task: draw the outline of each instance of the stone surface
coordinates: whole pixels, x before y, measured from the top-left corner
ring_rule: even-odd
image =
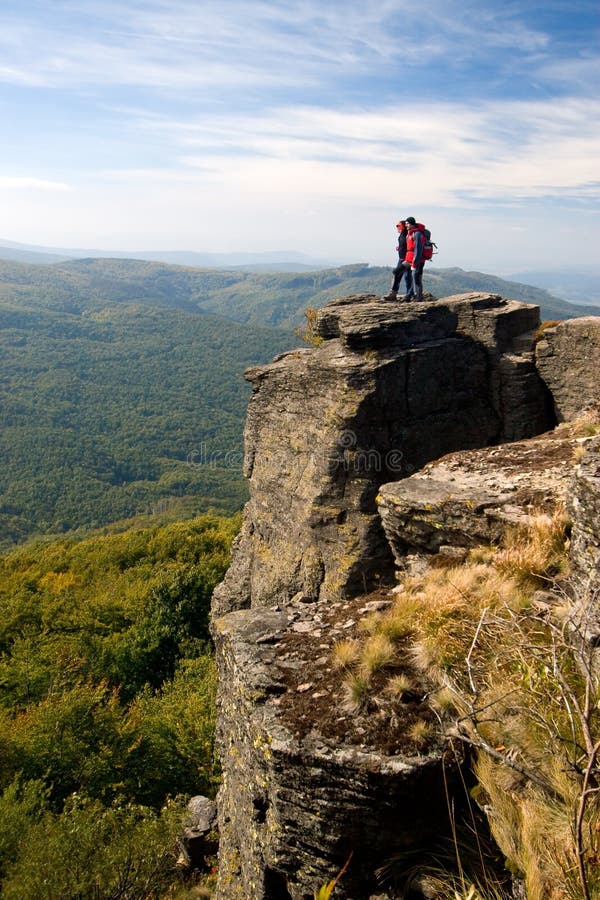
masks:
[[[536,347],[536,363],[538,371],[551,392],[553,398],[557,421],[573,420],[590,402],[600,402],[600,317],[586,317],[562,321],[551,327],[544,329]]]
[[[574,593],[577,610],[577,617],[584,631],[586,638],[596,646],[600,645],[600,435],[591,441],[586,452],[578,466],[569,499],[568,509],[572,519],[571,552],[572,576],[575,588]]]
[[[427,704],[421,698],[398,706],[399,724],[377,723],[377,714],[345,710],[341,688],[341,674],[332,670],[330,653],[334,640],[357,633],[361,600],[291,604],[283,610],[265,609],[241,610],[218,619],[215,629],[216,650],[220,675],[218,740],[223,761],[223,781],[219,801],[220,838],[218,900],[305,900],[338,872],[352,852],[352,861],[334,896],[364,900],[377,892],[382,898],[391,897],[378,882],[375,872],[402,851],[424,851],[448,834],[449,825],[444,781],[452,794],[458,781],[456,762],[437,738],[429,747],[408,751],[403,733],[410,716]],[[383,753],[381,736],[391,730],[404,745],[404,753],[391,746]],[[308,626],[299,633],[292,626],[302,622]]]
[[[557,503],[566,501],[575,470],[576,449],[592,439],[575,437],[564,427],[545,435],[528,440],[475,451],[456,452],[426,466],[412,477],[382,486],[378,498],[379,509],[387,539],[392,547],[397,565],[404,567],[407,554],[418,552],[449,554],[450,548],[468,547],[497,541],[508,524],[517,524],[532,512],[547,509],[551,511]]]
[[[251,369],[247,374],[253,385],[245,433],[245,472],[250,481],[250,497],[225,581],[215,591],[213,607],[216,616],[237,608],[286,603],[297,594],[338,598],[364,590],[393,570],[392,561],[374,501],[380,484],[409,474],[453,449],[478,447],[542,432],[550,426],[545,390],[533,367],[531,332],[539,319],[539,309],[486,294],[469,294],[432,302],[400,304],[365,296],[335,300],[319,312],[317,328],[324,342],[316,349],[301,349],[282,355],[271,365]]]
[[[393,716],[373,699],[370,706],[351,709],[331,653],[335,641],[360,635],[362,619],[389,606],[393,596],[384,589],[366,593],[371,584],[393,572],[393,554],[400,565],[411,553],[424,567],[433,552],[461,561],[471,543],[496,539],[504,525],[570,495],[573,520],[573,564],[581,579],[597,583],[599,552],[598,448],[592,439],[561,428],[544,435],[555,423],[550,393],[536,371],[534,353],[538,309],[490,295],[472,294],[417,304],[397,304],[366,295],[333,301],[318,314],[319,348],[294,350],[246,373],[253,385],[246,429],[245,471],[250,481],[250,498],[227,578],[215,592],[212,625],[219,671],[218,744],[224,775],[219,801],[220,855],[217,900],[311,900],[315,890],[335,876],[353,852],[352,862],[335,892],[341,900],[394,897],[376,880],[375,871],[402,851],[431,848],[448,827],[447,796],[460,797],[455,781],[459,765],[436,726],[425,746],[411,745],[410,726],[417,719],[436,721],[427,699],[431,690],[407,653],[403,662],[412,690],[393,702]],[[578,450],[590,446],[577,470]]]

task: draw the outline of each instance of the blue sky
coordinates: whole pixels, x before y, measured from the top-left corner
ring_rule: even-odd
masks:
[[[0,116],[4,127],[0,147],[0,239],[59,247],[92,247],[106,250],[291,251],[334,261],[393,264],[396,219],[412,214],[429,225],[441,249],[435,263],[504,274],[527,269],[599,263],[600,229],[600,3],[596,0],[535,2],[375,0],[258,2],[242,0],[0,0]]]

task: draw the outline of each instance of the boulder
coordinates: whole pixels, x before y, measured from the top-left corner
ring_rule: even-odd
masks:
[[[585,408],[588,404],[600,401],[600,316],[573,319],[562,321],[544,329],[536,345],[536,361],[537,369],[551,393],[558,422],[575,419]]]
[[[204,867],[207,855],[215,853],[217,848],[217,840],[207,840],[217,825],[217,806],[216,802],[202,795],[196,795],[190,799],[187,806],[188,814],[184,821],[184,829],[178,841],[181,853],[180,862],[193,868],[200,868]]]
[[[576,449],[590,439],[574,437],[566,428],[558,428],[554,432],[524,441],[478,450],[453,453],[426,466],[412,477],[382,486],[378,498],[378,506],[385,532],[399,567],[405,567],[407,553],[449,553],[449,548],[465,548],[498,541],[507,525],[517,524],[533,513],[546,510],[551,513],[558,503],[566,502],[575,470]]]

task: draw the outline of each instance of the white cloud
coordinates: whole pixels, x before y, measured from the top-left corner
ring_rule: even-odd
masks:
[[[41,191],[61,192],[70,190],[69,185],[59,182],[51,181],[33,177],[22,177],[0,176],[0,189],[6,189],[11,191],[16,190]]]
[[[170,134],[181,149],[180,164],[201,173],[200,178],[214,179],[252,196],[274,194],[321,196],[384,202],[392,185],[400,184],[412,203],[421,202],[444,205],[469,204],[483,200],[510,201],[572,193],[573,197],[598,197],[598,159],[600,155],[600,103],[567,98],[560,103],[500,101],[478,108],[456,104],[393,108],[370,113],[304,108],[283,109],[260,119],[241,117],[195,123],[144,120],[143,127]]]
[[[0,232],[27,242],[139,249],[174,247],[209,250],[291,248],[348,259],[387,257],[389,221],[420,210],[446,230],[442,240],[459,265],[463,244],[454,234],[457,209],[477,225],[472,240],[492,255],[503,210],[523,219],[545,202],[589,209],[597,204],[600,102],[591,96],[599,54],[590,46],[586,53],[570,54],[528,14],[523,0],[500,5],[494,0],[433,0],[416,15],[412,0],[349,0],[327,4],[319,0],[127,0],[56,0],[51,4],[15,4],[0,33],[0,81],[35,90],[14,92],[16,99],[38,97],[56,99],[56,120],[20,107],[13,132],[3,146],[3,172],[33,172],[39,177],[0,177],[0,209],[7,219]],[[39,121],[50,137],[36,160],[30,136]],[[541,216],[523,232],[527,240],[549,227]],[[524,85],[529,95],[548,99],[521,101]],[[555,13],[563,1],[548,0]],[[19,138],[27,160],[18,157]]]

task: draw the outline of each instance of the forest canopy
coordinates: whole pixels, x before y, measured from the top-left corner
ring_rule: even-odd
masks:
[[[175,798],[200,793],[213,796],[219,776],[214,751],[215,672],[208,630],[208,616],[212,591],[228,567],[230,542],[239,525],[239,520],[206,515],[189,521],[78,540],[72,539],[19,549],[0,558],[0,815],[4,823],[0,840],[0,892],[3,897],[44,896],[86,896],[85,878],[110,879],[134,860],[143,880],[148,854],[155,853],[154,866],[173,845],[183,806]],[[130,845],[130,858],[118,861],[122,843]],[[52,893],[37,883],[47,877],[54,886]],[[68,881],[79,864],[79,882]],[[173,877],[172,864],[162,873],[167,880]],[[69,858],[73,862],[62,869],[60,860]]]

